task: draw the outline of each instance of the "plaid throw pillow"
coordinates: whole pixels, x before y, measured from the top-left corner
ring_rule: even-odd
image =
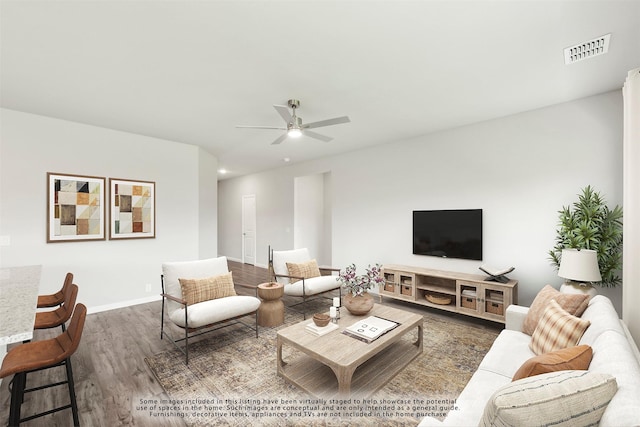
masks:
[[[318,277],[321,275],[316,260],[312,258],[312,260],[302,263],[286,263],[289,275],[292,276],[307,278]],[[290,283],[294,283],[300,280],[297,279],[290,279]]]
[[[235,291],[231,272],[224,274],[207,278],[197,279],[187,279],[179,278],[182,292],[182,298],[190,305],[205,301],[231,296],[237,295]]]
[[[539,321],[551,300],[555,300],[560,306],[570,314],[580,317],[588,306],[590,296],[585,294],[566,294],[560,292],[547,284],[543,289],[539,291],[529,309],[523,325],[523,332],[529,335],[532,335]]]
[[[570,314],[561,307],[554,299],[550,303],[536,327],[531,339],[530,347],[533,352],[538,355],[570,347],[576,346],[585,331],[590,326],[590,321],[581,319]]]

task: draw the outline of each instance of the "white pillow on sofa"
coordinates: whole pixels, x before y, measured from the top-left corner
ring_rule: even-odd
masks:
[[[516,426],[520,425],[535,426],[547,425],[571,427],[578,425],[597,425],[607,406],[617,391],[616,379],[608,374],[579,370],[569,370],[538,375],[518,380],[504,386],[497,390],[486,404],[480,426]]]

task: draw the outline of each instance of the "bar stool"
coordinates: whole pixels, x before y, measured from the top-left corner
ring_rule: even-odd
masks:
[[[64,293],[66,288],[70,286],[73,282],[73,273],[68,272],[65,277],[64,281],[63,286],[60,290],[53,294],[45,295],[39,295],[37,302],[37,308],[46,308],[53,307],[61,305],[64,299]]]
[[[69,319],[71,317],[76,300],[78,291],[78,286],[74,284],[71,284],[64,289],[63,300],[60,306],[55,310],[43,312],[37,312],[35,318],[34,329],[47,329],[61,326],[64,333],[65,329],[65,324]]]
[[[9,350],[4,359],[0,371],[0,379],[13,374],[9,420],[9,426],[17,426],[23,422],[44,416],[52,413],[71,408],[73,417],[74,426],[79,426],[79,418],[71,365],[71,357],[78,348],[83,330],[86,314],[86,307],[82,304],[77,304],[68,329],[53,339],[38,341],[19,345]],[[64,384],[68,384],[70,403],[60,407],[20,419],[21,405],[26,393]],[[39,371],[63,365],[66,367],[67,380],[42,386],[26,389],[26,378],[28,373]]]

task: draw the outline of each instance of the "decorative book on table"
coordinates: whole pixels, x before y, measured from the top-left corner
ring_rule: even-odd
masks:
[[[372,342],[384,334],[397,327],[399,323],[375,316],[371,316],[359,321],[345,329],[343,333],[368,343]]]
[[[338,329],[338,325],[334,323],[330,323],[323,327],[318,327],[313,321],[306,326],[306,331],[312,334],[317,336],[321,336]]]

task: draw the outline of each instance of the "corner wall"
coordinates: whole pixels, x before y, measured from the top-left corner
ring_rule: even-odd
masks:
[[[10,246],[0,246],[0,267],[43,264],[40,294],[59,290],[66,272],[73,272],[79,288],[78,300],[88,306],[92,312],[159,298],[161,265],[163,261],[188,260],[217,255],[217,207],[216,158],[194,146],[9,110],[2,109],[0,177],[0,235],[10,238]],[[109,241],[46,243],[47,198],[46,185],[46,172],[156,181],[156,238]],[[146,291],[146,284],[151,285],[151,292]]]
[[[340,268],[353,262],[360,269],[371,263],[395,263],[479,274],[478,267],[483,263],[499,268],[513,266],[515,270],[510,277],[519,281],[519,303],[527,306],[546,283],[559,287],[561,280],[547,259],[547,252],[554,244],[558,210],[574,202],[583,187],[591,185],[605,196],[610,205],[622,204],[622,99],[620,90],[572,102],[349,153],[219,182],[219,253],[233,258],[241,256],[238,243],[240,216],[231,206],[238,204],[243,191],[255,193],[258,201],[257,264],[266,265],[267,245],[282,249],[293,248],[293,183],[295,177],[330,171],[332,184],[332,265]],[[484,216],[484,262],[447,259],[412,255],[412,210],[482,208]],[[621,289],[598,289],[610,298],[621,312]]]

